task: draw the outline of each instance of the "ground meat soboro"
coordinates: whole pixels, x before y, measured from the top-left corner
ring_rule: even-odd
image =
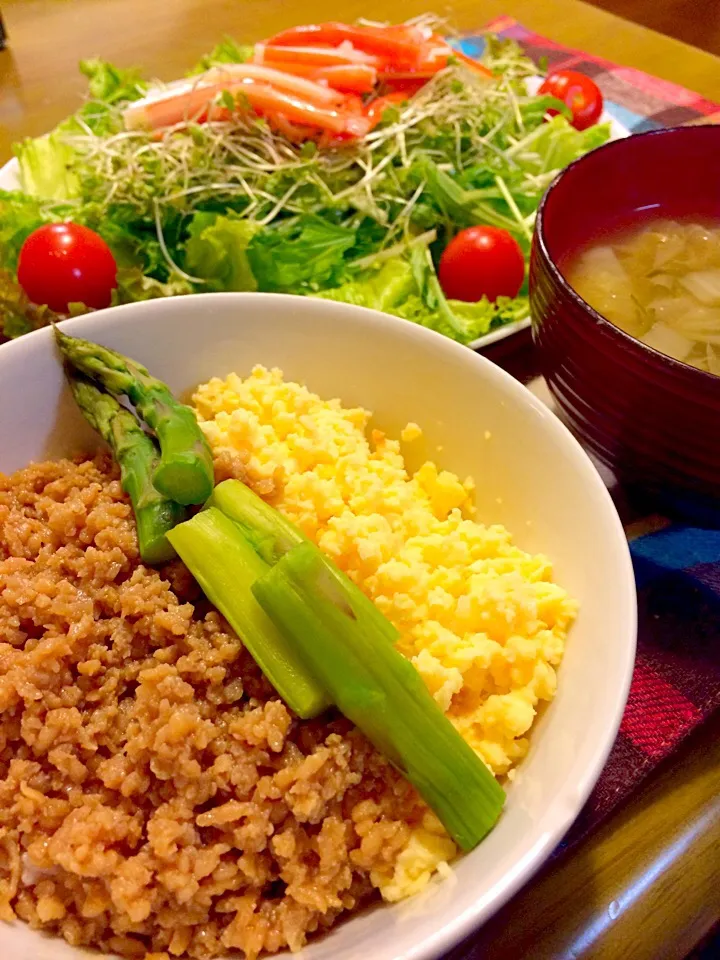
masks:
[[[128,956],[189,956],[203,958],[241,951],[251,960],[261,952],[297,947],[374,893],[370,877],[389,873],[425,809],[413,791],[344,720],[302,723],[289,714],[220,616],[205,605],[184,568],[174,564],[157,573],[140,565],[131,510],[109,458],[36,464],[0,481],[0,915],[7,921],[15,916],[77,944],[90,944]]]

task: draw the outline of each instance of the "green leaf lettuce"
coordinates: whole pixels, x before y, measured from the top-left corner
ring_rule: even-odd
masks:
[[[344,255],[355,243],[355,231],[312,215],[292,218],[263,230],[256,235],[248,248],[248,259],[259,289],[267,291],[310,292],[333,286],[345,279],[346,267]]]
[[[253,239],[263,228],[249,220],[207,212],[198,212],[193,216],[189,229],[189,237],[185,245],[184,267],[189,274],[207,281],[202,289],[220,291],[256,291],[258,286],[248,258],[248,247]]]
[[[426,248],[421,246],[414,249],[409,257],[399,256],[388,260],[336,288],[320,292],[315,296],[383,311],[438,331],[466,345],[494,328],[523,318],[528,315],[527,297],[508,298],[502,297],[492,303],[485,298],[475,303],[450,300],[444,297]]]

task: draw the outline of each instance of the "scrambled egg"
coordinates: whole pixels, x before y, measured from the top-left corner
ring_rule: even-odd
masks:
[[[282,371],[256,367],[249,377],[216,378],[198,388],[192,400],[202,427],[214,451],[227,450],[244,462],[250,485],[304,531],[376,604],[401,632],[397,648],[415,665],[441,709],[495,775],[512,777],[514,766],[528,751],[528,736],[540,702],[552,700],[568,628],[576,613],[576,603],[552,579],[551,561],[541,555],[531,556],[513,545],[511,534],[500,525],[485,526],[473,520],[472,479],[463,480],[428,461],[410,477],[405,466],[401,444],[378,431],[368,432],[370,411],[344,408],[338,400],[323,400],[298,383],[284,381]],[[392,876],[372,878],[387,899],[399,899],[417,891],[456,850],[436,820],[415,831]],[[410,422],[400,435],[405,444],[423,435],[420,426]]]

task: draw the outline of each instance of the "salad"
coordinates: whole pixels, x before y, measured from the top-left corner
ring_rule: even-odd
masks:
[[[206,291],[276,291],[330,298],[379,309],[432,328],[465,344],[527,314],[526,266],[536,209],[547,185],[564,165],[609,139],[609,125],[598,123],[603,101],[592,81],[579,75],[547,78],[537,96],[528,93],[527,80],[539,71],[514,43],[488,35],[483,56],[476,62],[454,48],[438,18],[426,16],[398,25],[331,23],[294,28],[250,47],[225,39],[181,80],[161,85],[97,59],[80,63],[90,91],[80,109],[47,135],[17,144],[21,190],[0,192],[0,321],[5,337],[15,337],[67,315],[148,298]]]

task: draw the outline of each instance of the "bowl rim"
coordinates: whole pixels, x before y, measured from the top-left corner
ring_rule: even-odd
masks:
[[[537,397],[521,383],[487,358],[433,330],[376,310],[335,301],[278,293],[205,293],[130,303],[61,321],[64,329],[73,335],[90,336],[102,342],[112,338],[112,330],[122,315],[142,314],[179,309],[195,313],[207,305],[210,313],[224,301],[240,306],[247,301],[256,310],[260,300],[282,302],[301,312],[315,310],[359,316],[371,332],[380,333],[384,327],[394,327],[408,337],[424,341],[437,355],[439,365],[445,356],[455,355],[474,365],[486,377],[542,415],[546,428],[572,455],[573,466],[580,473],[583,486],[604,504],[607,514],[605,527],[617,553],[614,569],[620,590],[618,597],[619,610],[625,615],[625,643],[622,654],[622,679],[616,690],[615,709],[606,719],[605,740],[596,744],[571,792],[561,795],[564,802],[549,805],[538,821],[535,840],[520,851],[512,867],[470,907],[461,912],[446,908],[446,914],[432,935],[421,941],[415,940],[395,956],[395,960],[438,960],[474,933],[506,904],[542,867],[579,815],[605,766],[616,739],[629,694],[637,648],[637,594],[630,551],[622,523],[607,487],[588,454],[564,423]],[[0,377],[4,363],[21,362],[26,351],[42,350],[44,341],[53,349],[51,328],[44,327],[0,346]],[[37,937],[39,931],[27,929],[27,933]],[[314,945],[310,942],[299,956]]]
[[[585,313],[591,318],[604,336],[617,338],[624,348],[635,351],[638,355],[649,354],[657,365],[676,376],[700,378],[708,390],[720,390],[720,376],[698,368],[669,356],[615,325],[584,300],[565,277],[549,250],[545,230],[545,209],[552,196],[562,185],[563,178],[576,167],[597,154],[617,149],[629,148],[636,139],[647,139],[674,136],[693,136],[699,131],[706,137],[708,129],[716,130],[714,136],[720,137],[720,128],[710,125],[675,126],[640,132],[619,140],[609,141],[575,160],[556,175],[543,196],[537,210],[533,246],[539,250],[546,266],[555,281],[566,295]],[[533,330],[536,326],[532,310]]]

